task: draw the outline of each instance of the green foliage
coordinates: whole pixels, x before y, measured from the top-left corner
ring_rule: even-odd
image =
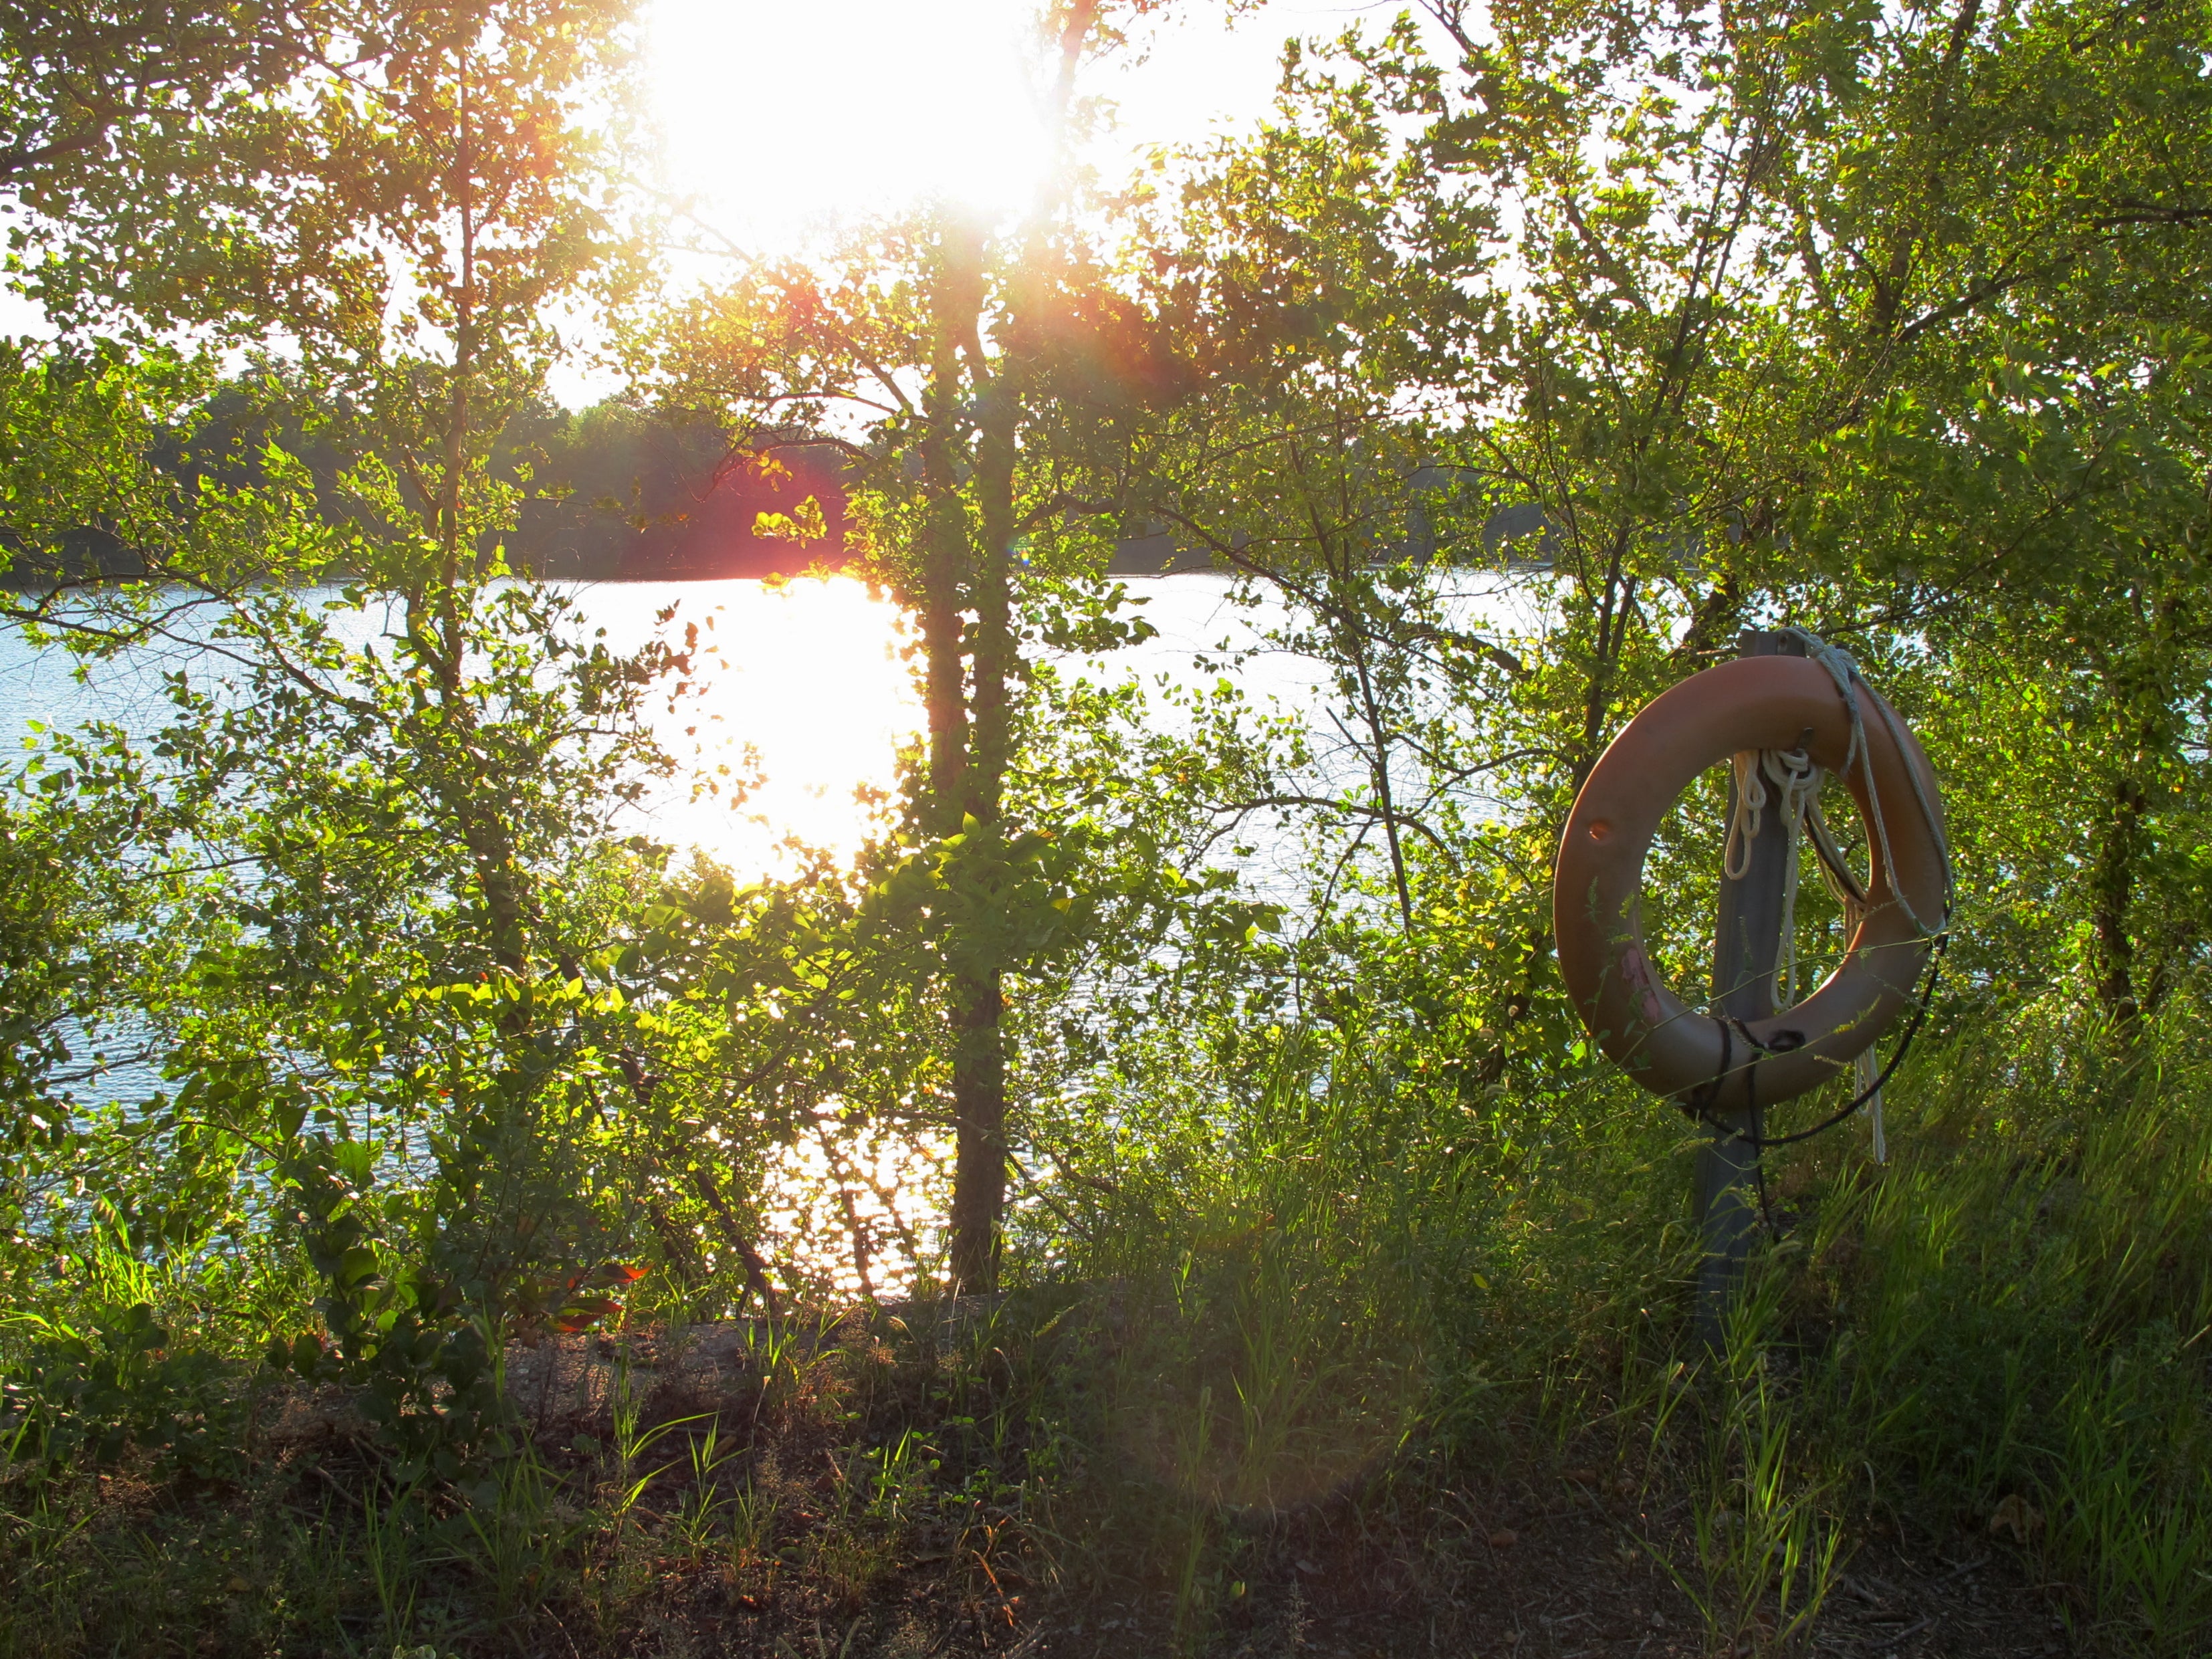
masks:
[[[132,1449],[150,1455],[161,1473],[205,1480],[234,1474],[242,1468],[246,1404],[239,1370],[202,1347],[171,1348],[172,1336],[147,1304],[139,1302],[100,1322],[87,1335],[28,1314],[15,1316],[37,1335],[0,1381],[6,1416],[0,1423],[11,1464],[27,1464],[48,1476],[81,1464],[113,1465]]]
[[[387,1275],[384,1260],[398,1253],[374,1229],[369,1150],[363,1143],[317,1137],[307,1143],[292,1176],[303,1220],[301,1242],[308,1263],[328,1287],[316,1304],[327,1339],[313,1331],[270,1343],[267,1358],[271,1371],[289,1371],[306,1382],[342,1382],[362,1390],[362,1408],[391,1457],[390,1479],[403,1490],[428,1480],[456,1481],[485,1453],[500,1449],[494,1439],[512,1414],[501,1380],[497,1335],[483,1310],[499,1305],[483,1282],[452,1284],[437,1276],[468,1267],[443,1238]]]
[[[135,1607],[84,1607],[92,1574],[151,1587],[144,1624],[218,1628],[191,1581],[113,1523],[102,1482],[335,1487],[337,1542],[256,1532],[288,1589],[222,1626],[258,1644],[476,1644],[574,1613],[607,1644],[665,1557],[763,1597],[787,1571],[840,1610],[866,1607],[923,1544],[956,1568],[967,1613],[1018,1624],[1008,1537],[1078,1595],[1152,1596],[1174,1651],[1261,1642],[1249,1608],[1281,1528],[1322,1511],[1446,1513],[1454,1481],[1498,1449],[1605,1443],[1632,1486],[1682,1496],[1682,1528],[1640,1538],[1725,1650],[1808,1641],[1868,1517],[2007,1540],[2094,1644],[2186,1653],[2207,1627],[2207,968],[2206,167],[2212,136],[2202,4],[2126,11],[1457,5],[1288,54],[1276,114],[1089,204],[1051,198],[1010,236],[931,213],[631,319],[634,400],[566,424],[543,401],[562,308],[633,292],[622,189],[629,25],[599,0],[501,0],[469,7],[177,9],[160,46],[135,12],[77,7],[58,31],[0,23],[0,165],[21,204],[12,269],[70,332],[0,349],[0,536],[27,638],[86,669],[167,650],[159,727],[34,731],[0,799],[0,1278],[6,1297],[0,1637],[22,1651],[130,1645]],[[1844,1132],[1771,1164],[1778,1240],[1717,1364],[1687,1368],[1683,1124],[1595,1060],[1552,972],[1547,870],[1559,823],[1612,732],[1650,696],[1777,620],[1845,641],[1928,739],[1957,830],[1959,975],[1889,1092],[1897,1163],[1873,1167]],[[670,449],[836,450],[865,568],[911,614],[928,729],[874,843],[754,884],[626,832],[623,815],[673,774],[645,714],[695,683],[711,641],[671,607],[654,641],[625,652],[513,550],[600,478],[574,445],[641,454],[647,398]],[[541,1437],[507,1385],[519,1342],[748,1313],[746,1403],[647,1416],[623,1373],[589,1440]],[[1139,535],[1213,558],[1245,630],[1184,687],[1104,682],[1091,668],[1152,632],[1104,556]],[[1708,790],[1669,819],[1647,870],[1653,956],[1679,983],[1703,974],[1717,861]],[[362,1431],[305,1476],[254,1443],[259,1401],[344,1399]],[[1243,681],[1261,650],[1312,668],[1306,707],[1267,710]],[[1062,109],[1114,16],[1057,10]],[[955,1174],[902,1210],[881,1171],[951,1140]],[[1809,965],[1835,950],[1840,916],[1808,888],[1794,944]],[[802,1314],[915,1291],[844,1342]],[[791,1221],[790,1180],[811,1159],[842,1212]],[[240,345],[239,374],[150,341],[175,331]]]

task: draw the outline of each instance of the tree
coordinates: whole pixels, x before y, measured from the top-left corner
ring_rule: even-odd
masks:
[[[1032,641],[1109,643],[1131,634],[1110,617],[1114,598],[1090,585],[1103,550],[1095,498],[1102,464],[1093,433],[1062,422],[1061,372],[1091,331],[1080,313],[1083,269],[1062,219],[1065,182],[1053,183],[1012,236],[998,240],[974,221],[941,210],[857,241],[812,268],[750,269],[729,288],[699,299],[650,344],[684,407],[714,409],[730,425],[736,454],[771,455],[780,446],[836,442],[846,454],[856,489],[852,501],[869,569],[915,614],[927,734],[913,779],[911,854],[889,881],[927,928],[943,989],[957,1165],[950,1217],[950,1278],[958,1289],[984,1291],[997,1283],[1009,1145],[1006,1007],[1010,975],[1041,962],[1066,942],[1073,896],[1064,889],[1071,849],[1054,844],[1060,826],[1012,822],[1006,811],[1009,774],[1022,747]],[[1079,64],[1107,30],[1100,7],[1084,0],[1048,12],[1055,131],[1069,121]]]
[[[1488,16],[1446,3],[1426,9],[1454,63],[1431,55],[1410,24],[1291,61],[1277,123],[1253,143],[1206,157],[1182,185],[1190,228],[1152,242],[1153,270],[1183,270],[1206,330],[1281,341],[1272,405],[1243,362],[1214,371],[1188,429],[1291,454],[1300,434],[1352,431],[1380,464],[1352,491],[1351,443],[1305,447],[1342,461],[1203,475],[1204,441],[1163,437],[1169,516],[1235,523],[1234,534],[1194,536],[1232,562],[1279,566],[1286,522],[1305,535],[1316,496],[1369,544],[1351,564],[1378,589],[1389,565],[1368,562],[1419,519],[1443,560],[1494,566],[1504,529],[1518,526],[1523,632],[1446,642],[1409,571],[1380,606],[1320,584],[1290,592],[1324,624],[1310,635],[1345,677],[1349,720],[1386,657],[1402,684],[1434,687],[1434,742],[1402,711],[1403,796],[1494,766],[1502,819],[1390,859],[1401,917],[1434,902],[1498,945],[1484,996],[1508,1031],[1534,1006],[1548,945],[1542,872],[1564,809],[1619,720],[1667,683],[1726,650],[1739,624],[1778,616],[1804,622],[1903,676],[1929,645],[1956,637],[1960,665],[1995,660],[1990,631],[2112,646],[2056,701],[2089,696],[2119,763],[2083,867],[2100,871],[2100,981],[2113,1010],[2125,1004],[2124,894],[2148,857],[2148,803],[2192,798],[2158,775],[2192,706],[2190,608],[2159,598],[2191,586],[2194,447],[2161,364],[2190,358],[2203,254],[2203,76],[2183,44],[2202,21],[2161,7],[2123,16],[2069,5],[1996,14],[1966,4],[1905,15],[1516,7]],[[1346,428],[1340,366],[1377,362],[1373,391]],[[1172,282],[1138,266],[1129,279],[1163,319],[1176,315]],[[1667,886],[1689,901],[1711,880],[1666,853]],[[1691,927],[1673,938],[1678,974],[1700,949]]]
[[[1966,4],[1912,44],[1910,70],[1836,103],[1807,171],[1838,182],[1802,201],[1802,240],[1826,253],[1812,318],[1839,383],[1858,389],[1807,453],[1812,480],[1794,518],[1803,545],[1827,568],[1856,577],[1881,627],[1918,636],[1938,653],[1930,686],[1974,737],[1955,763],[1988,778],[1965,822],[1989,826],[1974,933],[1966,960],[1994,981],[2040,983],[2079,960],[2096,1006],[2124,1034],[2199,961],[2200,760],[2187,738],[2201,700],[2203,632],[2191,596],[2202,584],[2204,459],[2189,368],[2203,348],[2212,88],[2191,54],[2205,21],[2197,9],[2050,8],[1993,15]]]
[[[200,297],[210,323],[281,346],[231,392],[258,402],[216,426],[119,404],[141,423],[170,418],[168,465],[147,467],[148,433],[106,472],[137,520],[106,519],[149,562],[149,581],[56,590],[34,614],[46,636],[91,654],[157,636],[188,653],[149,764],[92,738],[58,734],[51,745],[82,799],[118,802],[161,830],[141,852],[205,873],[154,927],[213,916],[181,970],[137,994],[165,1042],[173,1094],[138,1106],[129,1135],[141,1156],[209,1132],[222,1138],[263,1249],[289,1236],[325,1280],[324,1316],[343,1361],[386,1384],[403,1458],[438,1458],[433,1377],[481,1404],[486,1337],[507,1320],[550,1316],[578,1291],[577,1267],[617,1252],[635,1194],[608,1127],[633,1092],[623,1061],[638,1038],[615,963],[659,878],[658,854],[616,834],[613,817],[665,762],[640,720],[648,689],[689,659],[666,644],[623,655],[588,632],[568,597],[512,578],[501,545],[531,481],[506,453],[507,423],[533,409],[558,341],[547,313],[609,272],[623,244],[605,199],[627,51],[621,9],[582,0],[521,0],[410,10],[375,19],[374,63],[287,88],[282,171],[229,175],[225,188],[270,190],[274,240]],[[18,533],[57,549],[70,506],[59,495]],[[301,432],[336,460],[320,482],[276,437]],[[41,227],[76,249],[95,219]],[[343,245],[349,257],[308,266],[293,256]],[[38,385],[82,387],[47,364]],[[138,316],[173,320],[159,295]]]

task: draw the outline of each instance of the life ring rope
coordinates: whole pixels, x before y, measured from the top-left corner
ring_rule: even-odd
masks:
[[[1813,844],[1826,884],[1842,908],[1845,936],[1854,933],[1867,897],[1825,823],[1819,798],[1825,772],[1801,750],[1741,751],[1734,756],[1735,803],[1723,848],[1723,875],[1740,880],[1750,868],[1750,843],[1759,833],[1770,783],[1790,842],[1781,914],[1783,957],[1775,969],[1783,988],[1777,1001],[1794,1003],[1799,963],[1795,921],[1799,872],[1795,848],[1801,830]],[[1811,1127],[1778,1137],[1753,1133],[1714,1116],[1711,1103],[1730,1069],[1735,1041],[1741,1038],[1748,1052],[1745,1081],[1755,1108],[1758,1060],[1777,1048],[1756,1037],[1741,1019],[1711,1015],[1722,1028],[1722,1062],[1711,1083],[1684,1102],[1692,1116],[1727,1138],[1763,1150],[1811,1139],[1870,1105],[1875,1161],[1887,1163],[1881,1091],[1917,1036],[1933,1001],[1954,902],[1954,870],[1941,820],[1929,804],[1917,770],[1907,769],[1922,817],[1939,849],[1943,866],[1943,920],[1931,931],[1899,890],[1895,898],[1922,937],[1933,941],[1925,987],[1896,1048],[1877,1073],[1871,1046],[1854,1059],[1854,1080],[1859,1090],[1845,1104]],[[1871,805],[1872,830],[1886,867],[1893,859],[1856,685],[1865,682],[1851,655],[1802,628],[1778,630],[1801,643],[1806,657],[1829,671],[1850,714],[1852,730],[1844,769],[1859,762]],[[1884,699],[1875,701],[1893,740],[1903,746],[1894,716]]]
[[[1791,848],[1785,860],[1777,1001],[1787,1006],[1796,1000],[1800,958],[1795,924],[1800,872],[1795,849],[1801,833],[1814,848],[1824,884],[1840,906],[1844,937],[1855,935],[1868,897],[1826,823],[1819,799],[1826,773],[1803,750],[1741,750],[1731,758],[1735,787],[1722,862],[1728,879],[1743,878],[1770,800],[1786,826]],[[1709,1106],[1730,1066],[1738,1037],[1750,1054],[1746,1085],[1755,1103],[1758,1059],[1774,1049],[1759,1040],[1741,1020],[1722,1022],[1722,1064],[1713,1080],[1683,1101],[1691,1115],[1728,1137],[1759,1148],[1809,1139],[1868,1109],[1875,1163],[1887,1162],[1881,1090],[1917,1036],[1932,1001],[1953,904],[1953,870],[1942,827],[1912,771],[1916,802],[1942,854],[1944,922],[1932,932],[1900,893],[1898,900],[1922,938],[1934,939],[1927,985],[1899,1046],[1886,1065],[1879,1065],[1872,1046],[1853,1060],[1854,1095],[1846,1104],[1809,1128],[1777,1138],[1753,1133],[1717,1119]],[[1855,682],[1863,683],[1855,659],[1806,629],[1781,629],[1831,674],[1852,719],[1852,733],[1844,770],[1858,763],[1873,807],[1873,830],[1886,864],[1892,856]],[[1898,736],[1887,704],[1876,700],[1894,742]]]
[[[1849,653],[1804,629],[1792,627],[1779,630],[1801,643],[1808,658],[1823,666],[1835,681],[1851,720],[1851,744],[1844,769],[1848,773],[1852,760],[1860,761],[1872,809],[1872,830],[1879,836],[1884,866],[1893,867],[1886,819],[1881,809],[1870,752],[1866,744],[1863,714],[1855,684],[1865,684],[1856,660]],[[1923,821],[1939,852],[1942,867],[1942,921],[1931,929],[1915,910],[1901,890],[1895,898],[1923,939],[1935,939],[1948,927],[1954,899],[1954,879],[1950,851],[1940,816],[1930,803],[1917,768],[1905,769]],[[1874,699],[1891,738],[1903,750],[1905,738],[1886,699]]]
[[[1951,936],[1948,931],[1936,936],[1923,993],[1888,1060],[1875,1071],[1871,1048],[1861,1053],[1860,1091],[1842,1107],[1808,1127],[1781,1135],[1757,1134],[1712,1115],[1709,1102],[1685,1103],[1690,1115],[1723,1137],[1761,1150],[1804,1142],[1840,1124],[1870,1104],[1875,1136],[1874,1154],[1876,1163],[1887,1162],[1881,1117],[1881,1091],[1909,1050],[1930,1010],[1940,975],[1940,960]],[[1754,1051],[1745,1068],[1754,1078],[1759,1055],[1774,1050],[1758,1042],[1741,1021],[1715,1017],[1722,1026],[1726,1055],[1731,1026]]]
[[[1562,833],[1553,905],[1559,965],[1578,1012],[1600,1047],[1653,1093],[1676,1099],[1696,1115],[1742,1118],[1842,1076],[1852,1084],[1852,1102],[1834,1120],[1873,1103],[1896,1063],[1875,1067],[1878,1039],[1909,1019],[1913,1033],[1923,1025],[1954,907],[1954,883],[1934,772],[1912,736],[1845,652],[1794,629],[1790,654],[1737,659],[1697,673],[1663,693],[1621,731],[1585,781]],[[1770,1016],[1724,1023],[1668,987],[1643,948],[1640,880],[1651,841],[1673,804],[1708,766],[1732,763],[1739,781],[1723,858],[1728,874],[1740,877],[1765,811],[1777,811],[1794,848],[1809,841],[1845,915],[1846,954],[1800,1002],[1794,926],[1788,927],[1788,959],[1775,963],[1783,1007]],[[1863,883],[1850,869],[1819,809],[1819,785],[1829,775],[1850,788],[1866,831],[1870,872]],[[1794,915],[1795,880],[1781,897]]]

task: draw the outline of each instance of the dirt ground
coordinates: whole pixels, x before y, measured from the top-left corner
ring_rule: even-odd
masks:
[[[1234,1659],[1310,1654],[1318,1659],[1696,1659],[1712,1651],[1695,1608],[1649,1553],[1623,1549],[1632,1529],[1665,1537],[1668,1517],[1561,1484],[1557,1492],[1520,1487],[1461,1498],[1463,1515],[1483,1534],[1474,1548],[1442,1553],[1413,1539],[1355,1540],[1322,1517],[1291,1524],[1274,1540],[1243,1593],[1209,1624],[1194,1651]],[[1171,1596],[1157,1595],[1081,1601],[1027,1584],[1016,1564],[1000,1562],[994,1577],[1004,1599],[973,1595],[919,1564],[890,1576],[860,1608],[835,1607],[795,1583],[789,1595],[728,1597],[709,1583],[671,1582],[666,1601],[633,1632],[644,1652],[790,1656],[970,1655],[1093,1659],[1177,1651]],[[1863,1544],[1799,1651],[1870,1659],[2064,1655],[2075,1650],[2054,1606],[2005,1551],[1965,1536]]]
[[[547,1465],[568,1478],[592,1479],[580,1436],[604,1443],[619,1400],[635,1401],[641,1425],[714,1417],[778,1493],[774,1531],[745,1564],[651,1554],[685,1488],[675,1440],[651,1460],[672,1472],[647,1484],[625,1590],[588,1619],[575,1595],[558,1592],[481,1650],[573,1659],[757,1656],[761,1659],[922,1659],[983,1655],[1032,1659],[1183,1655],[1208,1659],[1308,1655],[1339,1659],[1691,1659],[1714,1652],[1705,1622],[1685,1589],[1695,1553],[1687,1493],[1630,1480],[1602,1457],[1500,1440],[1474,1471],[1434,1464],[1376,1491],[1343,1489],[1285,1514],[1225,1516],[1208,1523],[1207,1580],[1196,1594],[1154,1550],[1121,1553],[1150,1565],[1117,1577],[1097,1570],[1099,1552],[1056,1550],[1030,1516],[931,1509],[864,1548],[841,1490],[860,1419],[813,1401],[763,1415],[758,1328],[736,1322],[656,1333],[620,1348],[601,1335],[554,1337],[509,1354],[509,1390]],[[1923,1659],[2064,1655],[2094,1647],[2069,1635],[2064,1588],[2036,1583],[2025,1552],[1967,1520],[1933,1533],[1895,1516],[1858,1523],[1826,1603],[1796,1643],[1748,1631],[1736,1651]],[[364,1429],[341,1392],[292,1393],[262,1419],[263,1444],[287,1468],[302,1516],[342,1486]],[[795,1376],[823,1358],[846,1379],[830,1405],[854,1406],[854,1369],[895,1379],[900,1364],[876,1329],[853,1324],[813,1330],[786,1352]],[[219,1635],[181,1650],[223,1654]]]
[[[1236,1557],[1246,1577],[1209,1595],[1203,1623],[1177,1630],[1174,1589],[1165,1583],[1078,1591],[1020,1541],[986,1556],[924,1528],[858,1599],[797,1571],[747,1583],[672,1565],[657,1593],[641,1598],[623,1652],[829,1659],[985,1654],[1036,1659],[1188,1652],[1240,1659],[1301,1654],[1339,1659],[1685,1659],[1712,1651],[1703,1619],[1662,1558],[1682,1565],[1694,1559],[1687,1497],[1644,1492],[1613,1471],[1531,1456],[1518,1471],[1434,1488],[1442,1494],[1420,1507],[1357,1505],[1340,1498],[1242,1529]],[[2037,1585],[2020,1550],[1965,1522],[1939,1536],[1893,1519],[1847,1541],[1835,1587],[1797,1651],[1873,1659],[2063,1655],[2073,1651],[2062,1587]],[[658,1413],[710,1409],[747,1391],[747,1328],[733,1324],[672,1332],[633,1350],[628,1386]],[[616,1382],[610,1343],[572,1337],[514,1357],[513,1391],[543,1433],[605,1415]],[[810,1451],[799,1444],[779,1449],[787,1468],[805,1465]],[[823,1331],[816,1344],[853,1343],[855,1332]],[[1753,1632],[1738,1651],[1772,1647]]]

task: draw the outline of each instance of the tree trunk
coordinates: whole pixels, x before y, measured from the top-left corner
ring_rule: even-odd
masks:
[[[969,761],[962,793],[964,816],[985,833],[976,851],[988,858],[1001,815],[1004,781],[1012,752],[1011,698],[1017,667],[1011,620],[1012,544],[1015,532],[1014,481],[1019,394],[1005,359],[994,374],[985,361],[980,337],[981,286],[980,268],[973,285],[978,308],[968,315],[965,342],[978,418],[975,482],[981,541],[974,558],[970,592],[974,612]],[[962,952],[967,965],[956,979],[954,1098],[957,1141],[951,1232],[951,1274],[963,1292],[988,1292],[996,1287],[1007,1154],[1005,1035],[1002,1027],[1004,966],[989,938],[993,906],[970,905],[980,931]]]
[[[970,226],[945,224],[932,299],[933,341],[921,444],[927,501],[921,604],[929,752],[925,823],[936,837],[963,836],[945,878],[962,887],[988,879],[1011,739],[1010,692],[1013,671],[1009,575],[1017,409],[1012,387],[986,363],[980,336],[985,301],[982,239]],[[968,936],[946,940],[954,1044],[952,1090],[957,1149],[950,1228],[950,1276],[957,1292],[986,1292],[995,1286],[1006,1155],[1002,969],[990,939],[994,912],[987,893],[966,892],[956,908]],[[977,422],[972,479],[981,545],[971,543],[969,511],[957,467],[963,407],[972,408]]]
[[[957,1291],[986,1294],[996,1287],[1008,1146],[1006,1127],[1005,1054],[1000,975],[994,969],[958,977],[954,988],[955,1056],[954,1078],[957,1148],[951,1224],[950,1273]]]
[[[948,235],[933,305],[935,312],[930,378],[926,394],[921,442],[925,512],[921,605],[928,750],[924,805],[926,828],[939,837],[957,833],[960,827],[969,740],[962,614],[968,538],[955,461],[956,430],[960,393],[958,311],[970,286],[955,239]]]
[[[2112,771],[2106,787],[2107,812],[2097,839],[2088,874],[2094,987],[2100,1009],[2121,1043],[2133,1042],[2148,1001],[2153,1007],[2163,988],[2154,931],[2148,1000],[2139,980],[2144,933],[2140,889],[2154,846],[2153,799],[2160,787],[2161,763],[2173,752],[2180,732],[2175,709],[2186,683],[2178,640],[2186,625],[2185,588],[2171,588],[2161,593],[2130,592],[2122,649],[2093,647],[2091,653],[2115,715]],[[2077,637],[2094,638],[2087,629],[2075,628]]]
[[[954,869],[954,879],[985,872],[993,861],[1012,742],[1012,700],[1019,667],[1012,619],[1018,442],[1022,403],[1018,363],[1010,353],[989,362],[981,338],[986,296],[981,235],[957,225],[947,228],[939,282],[933,389],[943,388],[945,417],[950,417],[957,378],[953,353],[965,354],[977,423],[974,482],[980,546],[969,556],[964,514],[958,524],[973,622],[969,697],[959,732],[963,755],[957,778],[949,764],[933,782],[945,821],[942,835],[972,821],[981,833]],[[993,937],[995,906],[970,897],[977,934],[957,944],[952,990],[955,1046],[953,1088],[957,1147],[950,1229],[950,1274],[957,1292],[987,1293],[997,1286],[1008,1155],[1006,1037],[1003,1024],[1005,962]],[[1049,106],[1056,162],[1065,163],[1064,126],[1078,64],[1096,19],[1097,0],[1075,0],[1060,21],[1059,71]],[[1047,199],[1042,194],[1029,222],[1022,257],[1026,282],[1036,282],[1046,254]],[[930,647],[930,706],[933,751],[938,732],[939,656]],[[1018,282],[1012,309],[1024,312],[1030,292]],[[961,678],[956,656],[948,694],[957,702]]]

